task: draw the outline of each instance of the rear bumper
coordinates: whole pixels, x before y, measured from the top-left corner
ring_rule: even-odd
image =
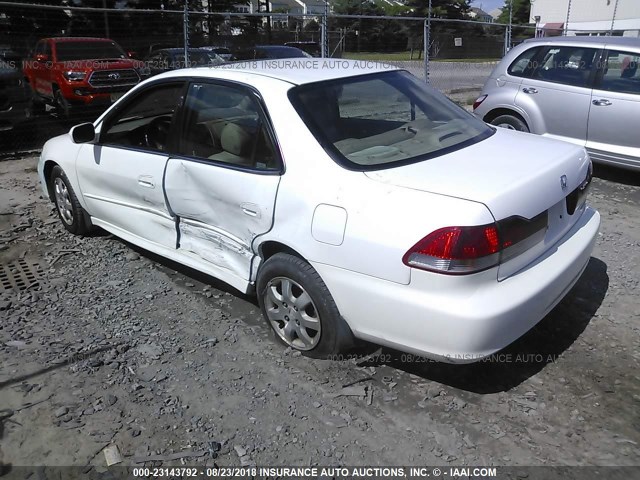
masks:
[[[598,232],[600,217],[597,211],[587,208],[580,219],[560,241],[539,258],[519,272],[502,281],[497,282],[495,269],[469,276],[446,276],[413,269],[410,285],[402,285],[321,264],[313,264],[330,290],[341,313],[357,337],[404,351],[453,363],[470,363],[489,356],[510,344],[536,325],[564,297],[577,281],[588,263]]]

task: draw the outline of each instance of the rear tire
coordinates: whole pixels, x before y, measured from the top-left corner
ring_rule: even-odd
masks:
[[[66,230],[75,235],[85,235],[90,233],[92,229],[90,217],[80,204],[71,186],[71,183],[61,167],[57,165],[53,168],[49,182],[49,187],[60,219]]]
[[[257,287],[258,300],[264,317],[279,341],[307,356],[315,358],[326,358],[346,351],[353,346],[353,336],[349,327],[342,318],[334,301],[326,285],[313,267],[303,260],[290,254],[278,253],[268,259],[262,266],[258,274]]]
[[[511,130],[515,130],[523,132],[530,133],[529,129],[525,122],[521,119],[515,116],[511,115],[502,115],[491,121],[492,125]]]

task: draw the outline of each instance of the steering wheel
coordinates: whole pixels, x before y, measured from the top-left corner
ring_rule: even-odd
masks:
[[[171,117],[163,116],[153,119],[148,125],[144,135],[144,139],[146,146],[159,150],[164,150],[166,140],[168,136],[171,124]]]

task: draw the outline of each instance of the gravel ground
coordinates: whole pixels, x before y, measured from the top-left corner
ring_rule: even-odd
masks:
[[[105,232],[89,238],[74,238],[63,229],[37,185],[36,157],[0,162],[0,264],[23,261],[40,265],[42,278],[20,293],[0,290],[0,463],[7,469],[24,465],[93,465],[98,471],[105,468],[105,446],[116,445],[126,465],[231,465],[640,465],[640,355],[638,286],[640,267],[640,175],[597,168],[590,200],[604,218],[592,260],[575,288],[538,326],[491,361],[462,366],[440,364],[385,349],[368,348],[362,356],[341,361],[313,361],[276,343],[253,300],[203,275],[134,248]]]

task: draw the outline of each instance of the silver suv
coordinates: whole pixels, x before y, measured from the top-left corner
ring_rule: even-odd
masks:
[[[640,135],[637,130],[640,117],[640,39],[620,37],[555,37],[529,40],[511,50],[494,70],[485,85],[482,94],[474,104],[474,113],[489,123],[502,127],[539,134],[571,142],[586,147],[593,161],[640,171]]]

